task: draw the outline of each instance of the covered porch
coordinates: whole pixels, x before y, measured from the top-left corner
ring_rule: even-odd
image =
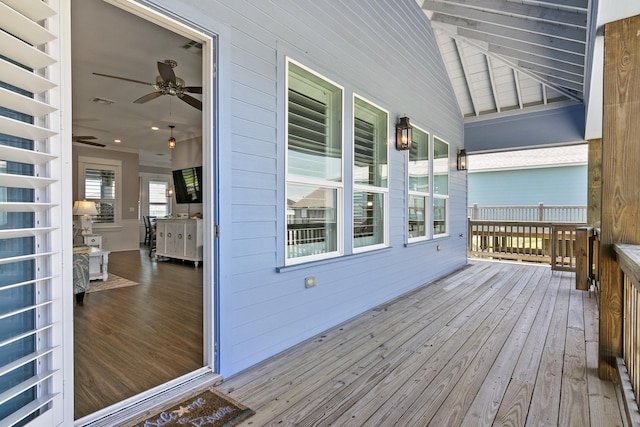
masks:
[[[471,261],[468,266],[342,324],[226,380],[217,387],[257,412],[242,425],[263,425],[444,426],[537,425],[616,426],[625,425],[623,399],[618,386],[598,378],[598,312],[594,295],[575,289],[575,273],[554,271],[548,266],[488,261]]]

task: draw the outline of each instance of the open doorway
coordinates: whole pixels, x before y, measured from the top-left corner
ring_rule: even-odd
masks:
[[[104,258],[109,274],[128,281],[102,291],[103,279],[92,281],[82,303],[74,307],[75,419],[84,419],[97,411],[143,396],[202,371],[212,369],[213,326],[202,319],[211,319],[212,305],[206,296],[212,293],[213,258],[208,230],[212,228],[211,212],[213,189],[211,169],[213,103],[211,97],[213,82],[204,80],[202,75],[213,75],[214,40],[144,8],[125,10],[100,0],[72,0],[73,128],[73,200],[93,200],[98,208],[90,234],[98,237],[99,249],[109,254]],[[169,217],[200,223],[197,229],[201,262],[179,254],[157,258],[150,255],[151,245],[145,245],[143,217],[151,214],[149,193],[141,190],[143,183],[167,181],[170,188],[174,190],[173,171],[197,167],[207,171],[202,177],[202,200],[177,204],[174,193],[167,196]],[[74,244],[86,245],[88,238],[81,234],[75,237]],[[167,146],[171,136],[177,141],[175,149]],[[92,185],[97,188],[95,196],[89,191]]]

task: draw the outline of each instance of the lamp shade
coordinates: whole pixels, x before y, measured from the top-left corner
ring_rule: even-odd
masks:
[[[94,216],[98,214],[98,212],[96,207],[95,202],[88,201],[84,200],[85,201],[75,201],[73,207],[73,215],[81,215]]]

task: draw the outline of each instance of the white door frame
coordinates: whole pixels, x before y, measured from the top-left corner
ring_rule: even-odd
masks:
[[[166,400],[173,394],[178,394],[197,385],[198,381],[210,382],[219,376],[215,373],[217,364],[215,310],[216,311],[214,282],[216,261],[217,258],[214,249],[215,208],[217,188],[214,159],[218,137],[214,131],[217,119],[216,80],[217,46],[218,36],[208,31],[196,29],[196,25],[184,22],[176,16],[172,17],[151,8],[133,0],[103,0],[127,12],[131,13],[168,30],[175,32],[196,41],[202,42],[202,105],[202,141],[204,188],[206,196],[203,201],[203,284],[203,368],[125,400],[76,421],[74,425],[82,425],[111,416],[126,417],[127,409],[135,406],[135,412],[144,407],[155,405],[160,401]],[[67,328],[72,335],[72,324]]]

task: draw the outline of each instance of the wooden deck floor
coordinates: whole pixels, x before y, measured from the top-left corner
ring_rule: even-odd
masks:
[[[597,317],[595,299],[587,293],[574,290],[574,273],[552,272],[549,267],[473,260],[469,266],[449,276],[359,316],[225,381],[217,387],[257,411],[243,426],[483,426],[618,426],[623,424],[616,387],[611,383],[600,381],[597,376]]]

